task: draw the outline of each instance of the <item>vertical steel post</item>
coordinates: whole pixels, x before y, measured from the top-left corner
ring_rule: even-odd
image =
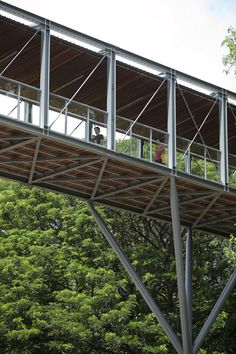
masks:
[[[201,330],[194,344],[194,346],[193,353],[196,354],[200,348],[211,327],[222,308],[226,300],[236,283],[236,269],[231,276],[228,282],[222,292],[219,298]]]
[[[153,133],[152,129],[150,129],[149,140],[149,156],[150,154],[149,159],[150,163],[151,162],[153,161],[152,150],[153,135]]]
[[[185,283],[186,297],[188,313],[189,328],[190,336],[190,340],[192,344],[192,228],[188,228],[186,243],[186,256],[185,277]]]
[[[69,134],[68,133],[68,105],[67,104],[68,100],[64,101],[66,102],[65,115],[65,126],[64,124],[65,131],[65,135]]]
[[[175,72],[171,69],[169,73],[167,73],[167,83],[168,81],[167,90],[167,102],[168,108],[167,106],[168,114],[168,134],[169,138],[168,147],[168,167],[172,169],[176,169],[176,79]]]
[[[191,173],[191,151],[192,150],[188,149],[185,155],[185,172],[189,174]]]
[[[218,94],[219,98],[219,143],[221,155],[220,156],[220,176],[222,184],[226,186],[228,185],[228,132],[227,111],[227,98],[225,90],[221,89],[223,90]]]
[[[48,122],[49,104],[49,91],[50,69],[50,25],[49,21],[45,20],[45,23],[41,30],[41,60],[40,83],[40,88],[41,92],[40,103],[40,127],[46,130],[48,130],[48,126],[49,126]]]
[[[137,152],[136,157],[139,158],[143,157],[142,156],[142,150],[141,139],[137,138],[136,141],[137,146],[136,144]]]
[[[115,52],[111,51],[109,51],[107,57],[107,110],[108,114],[107,119],[107,148],[110,149],[115,150],[115,143],[116,121],[116,56]]]
[[[180,312],[181,327],[182,331],[183,351],[184,354],[192,354],[192,347],[190,338],[189,321],[187,303],[185,287],[184,270],[183,258],[182,245],[180,225],[179,210],[177,191],[176,184],[176,180],[174,176],[171,176],[171,188],[170,193],[171,209],[172,221],[174,244],[176,265],[177,281],[179,298]]]
[[[142,296],[149,307],[154,314],[161,326],[170,340],[175,349],[179,354],[183,353],[181,344],[179,340],[175,334],[167,321],[164,317],[147,289],[146,289],[138,275],[136,273],[129,261],[118,244],[100,215],[98,213],[91,202],[88,202],[89,209],[101,231],[114,251],[132,280],[136,286]]]
[[[21,101],[20,98],[21,90],[21,86],[19,83],[17,86],[17,120],[20,120],[20,105]]]

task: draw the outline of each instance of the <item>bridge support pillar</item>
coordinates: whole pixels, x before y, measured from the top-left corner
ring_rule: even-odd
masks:
[[[123,251],[108,228],[104,221],[94,207],[92,202],[88,202],[88,206],[99,228],[116,254],[122,264],[127,272],[129,276],[136,286],[136,287],[151,310],[168,337],[178,354],[183,354],[182,346],[181,343],[176,335],[165,318],[157,305],[149,292],[146,288],[128,260]]]
[[[173,175],[171,178],[171,188],[170,193],[171,207],[172,223],[174,244],[175,254],[176,268],[178,291],[179,296],[180,316],[182,333],[183,349],[183,354],[192,354],[191,336],[190,323],[190,318],[187,304],[187,298],[186,293],[184,272],[183,255],[182,244],[180,223],[179,212],[178,198],[176,184],[176,179]],[[188,261],[190,261],[190,254],[188,254]],[[190,295],[190,288],[188,288],[188,295]],[[190,279],[188,279],[188,284],[189,286]]]
[[[178,354],[197,354],[211,327],[236,283],[236,269],[233,273],[221,294],[215,305],[193,344],[192,331],[192,261],[193,257],[192,232],[192,228],[188,228],[186,243],[186,248],[185,271],[184,270],[183,248],[182,243],[179,209],[178,193],[176,183],[176,176],[170,176],[170,197],[173,237],[175,256],[178,293],[180,312],[180,317],[182,337],[182,342],[177,336],[164,316],[149,292],[144,285],[116,240],[109,229],[101,216],[94,207],[93,202],[88,200],[88,207],[96,222],[100,230],[103,234],[122,264],[131,279],[161,326]]]

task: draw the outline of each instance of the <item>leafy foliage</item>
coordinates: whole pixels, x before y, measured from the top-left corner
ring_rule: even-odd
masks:
[[[78,200],[0,180],[0,352],[8,354],[13,353],[133,353],[175,353],[163,331],[130,280],[114,254],[98,230],[84,203]],[[98,210],[103,216],[133,265],[175,331],[180,334],[180,326],[172,233],[169,225],[108,210]],[[196,336],[216,301],[235,265],[235,238],[230,240],[196,233],[194,237],[194,255],[193,284],[194,294],[193,331]],[[217,349],[219,353],[236,353],[234,337],[236,325],[235,292],[228,300],[204,344],[203,353],[212,353]]]
[[[226,73],[228,73],[232,70],[236,76],[236,29],[232,27],[229,27],[228,32],[223,42],[222,41],[222,46],[226,46],[228,51],[228,55],[227,53],[223,58],[223,62],[226,68]]]

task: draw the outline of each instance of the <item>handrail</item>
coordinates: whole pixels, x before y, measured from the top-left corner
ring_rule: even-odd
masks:
[[[41,92],[42,91],[38,88],[34,86],[32,86],[28,84],[18,81],[9,78],[4,76],[0,76],[0,80],[2,79],[9,82],[19,85],[21,85],[22,87],[22,85],[31,89]]]
[[[128,136],[137,139],[141,139],[154,145],[158,144],[160,142],[152,139],[153,132],[160,134],[167,137],[169,135],[167,131],[152,127],[143,123],[137,122],[136,127],[147,129],[148,131],[146,136],[133,131],[133,128]],[[42,92],[39,88],[8,78],[4,76],[1,76],[0,79],[8,83],[12,83],[21,89],[26,88],[30,89],[35,92],[40,94]],[[108,115],[107,111],[73,100],[69,103],[85,108],[89,115],[89,110],[94,111],[96,116],[96,113],[100,113],[104,115],[104,119]],[[217,165],[220,164],[220,159],[214,158],[210,158],[204,154],[200,154],[195,151],[190,150],[190,154],[191,156],[211,162]],[[208,149],[213,152],[220,154],[220,150],[210,146],[194,142],[193,145],[194,147],[198,147],[202,149]],[[88,117],[73,112],[67,111],[67,115],[73,118],[78,118],[86,123],[88,119]],[[102,127],[106,128],[108,126],[102,121],[98,121],[92,117],[89,117],[89,121],[94,124],[98,124]],[[177,136],[176,139],[182,143],[188,145],[191,140],[183,137]],[[59,99],[65,101],[68,99],[63,96],[55,94],[50,92],[50,97],[52,98]],[[39,101],[20,95],[20,100],[23,96],[23,101],[39,104]],[[129,118],[117,115],[117,120],[122,120],[130,124],[134,121]],[[126,130],[118,127],[116,127],[116,132],[123,134],[127,131]],[[180,152],[184,151],[177,143],[177,151]],[[19,95],[19,91],[11,94],[17,98]],[[236,169],[232,164],[229,164],[229,169],[232,170]],[[234,159],[236,158],[236,155],[230,154],[229,152],[228,156]],[[53,111],[57,112],[57,107],[50,106],[50,108],[53,108]],[[0,92],[8,92],[1,88],[0,88]],[[165,142],[161,142],[167,146],[169,146]],[[151,156],[149,161],[152,161]]]

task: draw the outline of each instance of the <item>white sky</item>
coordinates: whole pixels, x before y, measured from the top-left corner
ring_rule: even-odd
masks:
[[[52,0],[4,0],[6,2],[97,38],[160,63],[230,90],[236,93],[236,79],[233,74],[225,76],[222,58],[226,51],[221,45],[229,26],[236,27],[236,0],[102,0],[68,0],[64,1]]]

